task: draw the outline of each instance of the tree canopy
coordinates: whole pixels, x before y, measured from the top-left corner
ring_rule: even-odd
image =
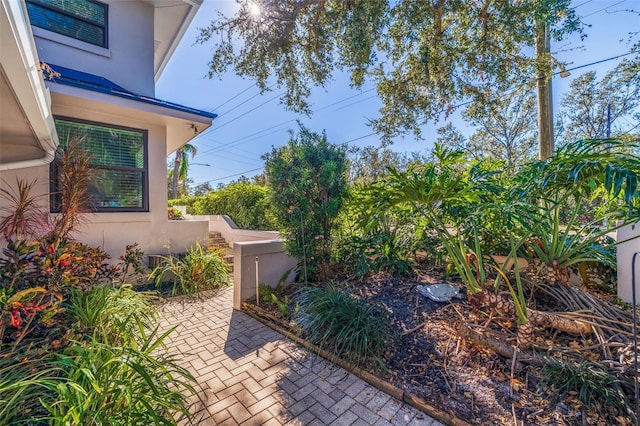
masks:
[[[593,138],[620,137],[631,133],[637,128],[640,121],[640,113],[637,109],[640,105],[640,63],[634,63],[630,61],[624,61],[599,80],[595,71],[590,71],[579,76],[570,82],[570,91],[563,97],[561,113],[558,118],[564,142],[570,142],[578,139]]]
[[[551,60],[547,57],[532,58],[528,48],[534,45],[537,23],[548,27],[553,38],[557,40],[572,32],[581,31],[582,26],[568,0],[473,1],[463,0],[407,0],[396,2],[381,0],[287,0],[275,2],[241,0],[239,9],[233,17],[220,16],[201,32],[199,41],[215,43],[209,73],[212,78],[231,68],[239,75],[252,78],[264,92],[275,86],[285,88],[281,102],[294,111],[309,113],[308,98],[313,87],[327,85],[336,70],[349,72],[354,87],[361,87],[367,79],[374,82],[383,104],[378,118],[372,121],[373,128],[387,139],[398,134],[411,132],[420,137],[420,126],[454,108],[456,103],[467,99],[482,100],[486,95],[486,88],[495,85],[509,85],[519,81],[532,81],[541,69],[548,76],[551,72]]]

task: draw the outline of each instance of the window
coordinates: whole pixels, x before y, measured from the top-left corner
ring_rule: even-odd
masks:
[[[38,27],[98,46],[107,48],[107,24],[108,8],[106,4],[91,0],[25,0],[31,24]]]
[[[92,171],[91,186],[89,190],[95,212],[148,211],[147,132],[142,130],[119,127],[58,117],[55,121],[62,148],[74,141],[80,144],[80,148],[90,156]],[[55,163],[52,167],[52,195],[51,204],[53,212],[59,211],[60,196],[58,189],[58,173]]]

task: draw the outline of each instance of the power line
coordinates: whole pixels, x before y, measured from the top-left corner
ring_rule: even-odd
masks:
[[[248,173],[264,169],[264,166],[257,168],[230,175],[219,178],[214,179],[200,182],[199,183],[195,183],[194,185],[198,185],[206,183],[209,183],[226,179],[234,177],[243,175],[246,173]]]
[[[249,90],[255,86],[253,84],[248,87],[232,97],[223,103],[213,109],[212,111],[215,111],[219,109],[223,106],[230,102]]]
[[[262,95],[262,92],[258,92],[249,98],[245,100],[239,104],[235,106],[229,110],[224,113],[227,114],[237,109],[253,99],[257,97]],[[269,90],[274,86],[272,86],[267,89]]]
[[[217,127],[211,127],[206,130],[198,136],[203,136],[213,131],[214,130],[219,129],[235,121],[252,112],[270,102],[271,102],[283,94],[281,92],[259,105],[233,118],[232,120],[228,121]]]
[[[583,19],[590,16],[594,15],[603,11],[605,11],[609,8],[613,7],[626,2],[626,0],[622,0],[612,5],[607,6],[594,12],[588,14],[581,17]]]
[[[566,69],[566,71],[571,71],[579,69],[598,64],[616,59],[630,55],[636,53],[636,52],[632,50],[622,54],[604,59],[586,64]],[[564,71],[559,71],[551,75],[557,75]]]
[[[586,0],[586,1],[578,5],[573,8],[574,10],[589,3],[593,1],[594,0]]]
[[[567,71],[571,71],[583,68],[605,62],[623,57],[635,53],[634,51],[629,51],[629,52],[604,59],[585,64],[564,70]],[[448,109],[450,110],[454,110],[467,105],[473,103],[473,100],[460,103],[452,107],[440,110],[438,113],[444,112]],[[378,133],[373,132],[341,143],[345,144],[369,137]],[[495,99],[500,99],[512,93],[516,90],[515,88],[498,97]],[[559,71],[551,75],[558,75],[564,71]],[[640,122],[638,125],[634,126],[634,128],[640,126]]]
[[[289,119],[265,129],[260,130],[251,134],[226,143],[220,146],[211,148],[205,151],[201,152],[201,154],[208,154],[224,150],[224,146],[234,146],[261,138],[259,137],[253,137],[270,130],[295,121],[297,119]],[[311,112],[314,114],[326,109],[375,90],[375,88],[371,88],[366,90],[331,103],[317,109]],[[208,129],[199,136],[199,138],[230,123],[228,122],[218,127],[212,127]],[[284,129],[281,129],[264,135],[262,136],[267,136],[278,132]],[[233,119],[232,122],[241,117],[240,116]],[[374,98],[372,96],[366,99]]]

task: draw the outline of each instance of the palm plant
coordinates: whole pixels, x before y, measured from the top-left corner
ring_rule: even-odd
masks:
[[[185,144],[176,151],[173,164],[173,168],[171,172],[172,182],[172,199],[177,198],[178,184],[179,181],[185,181],[187,178],[189,163],[189,155],[193,158],[197,153],[197,148],[193,145],[189,144]]]
[[[637,182],[640,175],[640,159],[628,152],[633,147],[616,140],[598,140],[592,139],[579,141],[565,146],[550,160],[537,162],[524,169],[516,178],[518,184],[511,192],[512,197],[528,199],[533,219],[526,224],[530,235],[527,246],[541,263],[547,267],[547,282],[568,285],[569,275],[568,268],[587,262],[608,263],[612,260],[602,248],[608,234],[640,219],[640,211]],[[597,203],[605,203],[607,208],[585,220],[580,215],[585,204]],[[618,244],[623,241],[611,241],[607,244]],[[597,226],[602,222],[610,224],[606,226]]]
[[[81,145],[85,136],[70,137],[64,148],[60,147],[55,165],[59,174],[59,183],[58,192],[54,195],[58,195],[56,208],[61,213],[54,218],[53,228],[48,238],[50,242],[57,244],[68,239],[69,235],[79,227],[87,218],[80,213],[90,212],[93,206],[90,192],[91,180],[94,175],[91,165],[91,154],[84,150]]]
[[[6,181],[2,179],[3,187],[0,187],[0,209],[3,213],[3,217],[0,223],[0,233],[7,238],[14,238],[18,240],[31,239],[43,230],[46,224],[45,218],[46,214],[38,203],[41,196],[33,195],[33,189],[38,181],[26,181],[16,177],[16,183],[14,188]]]

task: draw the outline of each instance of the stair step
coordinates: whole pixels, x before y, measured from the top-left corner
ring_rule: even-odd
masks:
[[[210,245],[228,245],[225,239],[219,239],[211,240],[212,239],[208,240],[208,242]]]

